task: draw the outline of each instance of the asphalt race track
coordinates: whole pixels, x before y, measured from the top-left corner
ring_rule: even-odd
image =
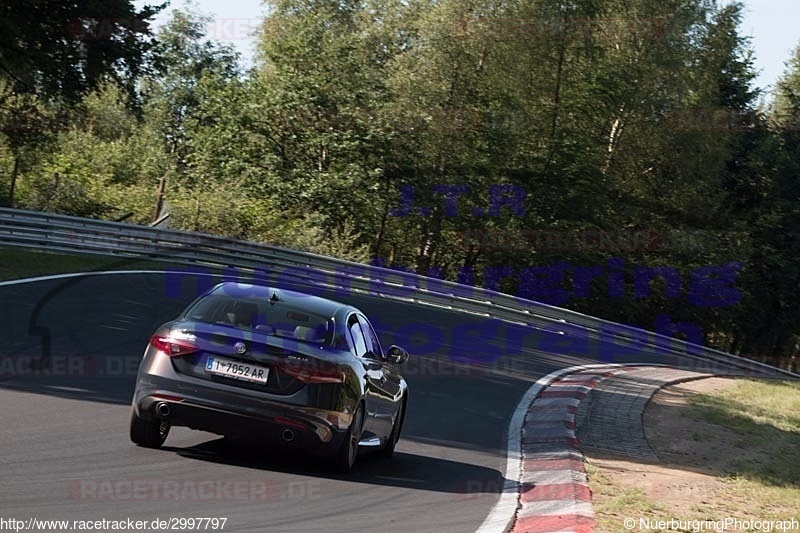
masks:
[[[19,284],[0,284],[0,320],[3,342],[0,346],[0,449],[0,506],[4,518],[80,520],[121,519],[148,520],[187,517],[227,517],[224,531],[475,531],[498,500],[505,468],[507,426],[520,398],[536,379],[554,370],[573,365],[599,362],[596,346],[567,345],[553,351],[554,334],[500,326],[484,317],[359,295],[334,294],[336,298],[358,306],[377,324],[384,345],[403,342],[412,354],[405,372],[411,391],[407,416],[396,458],[388,462],[362,453],[351,477],[327,473],[324,465],[304,457],[230,443],[214,435],[176,427],[161,451],[136,447],[128,439],[129,406],[138,362],[147,340],[157,325],[175,316],[198,292],[189,281],[176,290],[161,273],[105,275]],[[613,362],[676,363],[657,355],[621,350]],[[453,356],[478,357],[489,352],[479,365],[453,364]],[[610,362],[607,349],[602,362]]]

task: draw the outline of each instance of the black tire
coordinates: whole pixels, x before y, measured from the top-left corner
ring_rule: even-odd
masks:
[[[392,431],[386,444],[379,452],[380,456],[386,459],[392,459],[396,445],[399,440],[406,409],[406,401],[404,397],[402,401],[399,411],[392,428]]]
[[[353,420],[347,432],[345,441],[337,453],[335,457],[334,467],[336,472],[343,474],[347,474],[351,472],[357,455],[358,447],[364,423],[364,411],[363,406],[359,404],[353,416]]]
[[[160,448],[166,439],[168,435],[170,427],[167,423],[159,420],[146,420],[139,417],[133,408],[131,412],[130,429],[130,435],[131,441],[137,445],[149,448]]]

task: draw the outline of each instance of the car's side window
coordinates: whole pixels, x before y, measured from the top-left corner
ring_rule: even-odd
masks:
[[[358,318],[365,336],[367,350],[373,353],[376,357],[381,358],[383,357],[382,349],[377,335],[368,320],[363,316],[359,315]]]
[[[348,327],[353,345],[355,348],[356,355],[363,356],[367,351],[366,341],[360,325],[356,315],[351,315],[348,321]]]

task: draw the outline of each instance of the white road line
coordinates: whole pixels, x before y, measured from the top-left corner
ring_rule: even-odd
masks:
[[[137,274],[165,274],[165,271],[143,270],[115,270],[113,271],[96,271],[72,273],[35,277],[4,281],[0,282],[0,286],[6,286],[39,282],[46,281],[79,277],[88,277],[96,275]]]

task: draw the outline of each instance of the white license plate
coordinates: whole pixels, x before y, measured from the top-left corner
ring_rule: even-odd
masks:
[[[205,368],[207,373],[224,376],[245,381],[255,382],[265,384],[267,381],[269,369],[264,367],[218,357],[208,357]]]

